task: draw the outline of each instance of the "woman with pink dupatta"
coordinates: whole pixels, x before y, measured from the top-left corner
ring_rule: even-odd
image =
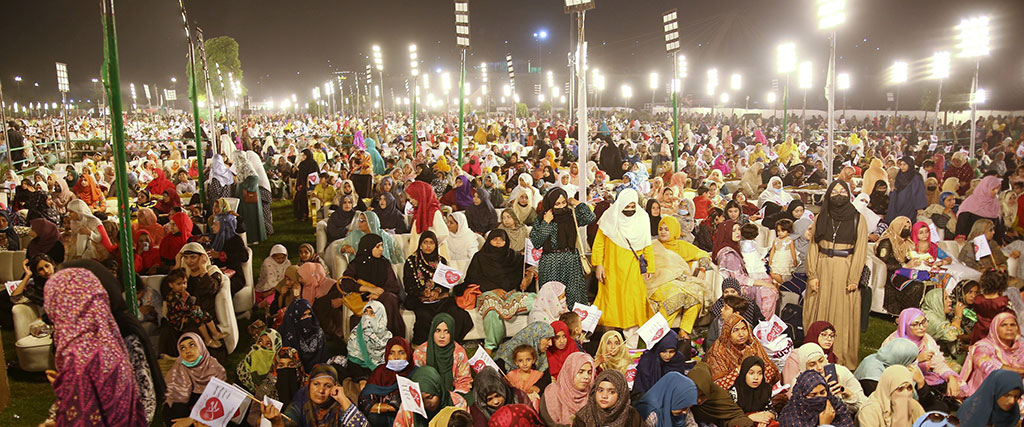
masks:
[[[117,325],[110,310],[108,294],[97,277],[86,269],[72,268],[60,271],[51,276],[44,294],[44,307],[54,324],[55,363],[57,372],[48,371],[47,376],[54,388],[57,425],[89,425],[146,426],[147,422],[132,366],[129,360]]]
[[[926,333],[927,325],[927,318],[919,308],[905,308],[898,317],[897,329],[884,340],[881,347],[898,338],[905,338],[915,343],[919,348],[918,365],[924,374],[926,383],[930,386],[936,386],[945,383],[948,396],[957,396],[960,392],[960,378],[954,370],[947,363],[936,341]]]
[[[1010,370],[1024,375],[1024,340],[1021,336],[1019,327],[1015,315],[1011,312],[1006,312],[996,315],[991,323],[987,337],[975,343],[970,349],[960,374],[964,381],[958,397],[965,398],[975,393],[980,387],[985,378],[998,369]]]

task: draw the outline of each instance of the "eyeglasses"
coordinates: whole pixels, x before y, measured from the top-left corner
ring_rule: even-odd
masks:
[[[836,338],[836,334],[833,332],[824,332],[819,335],[819,338],[827,338],[834,339]]]
[[[956,426],[960,426],[960,420],[954,415],[950,415],[939,413],[928,413],[926,420],[928,421],[937,423],[946,422],[951,425]]]
[[[926,327],[927,323],[928,323],[927,320],[919,320],[921,321],[916,321],[909,324],[909,326],[913,328],[917,328]]]

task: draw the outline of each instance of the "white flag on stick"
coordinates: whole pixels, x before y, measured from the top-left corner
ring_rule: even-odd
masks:
[[[270,396],[264,396],[263,405],[271,405],[280,410],[283,408],[283,402],[278,401],[269,397]],[[261,416],[260,427],[272,427],[272,423],[266,418]]]
[[[439,262],[433,277],[434,282],[446,288],[450,289],[463,280],[464,275],[463,272]]]
[[[670,329],[668,322],[660,312],[658,312],[649,320],[645,324],[639,328],[638,333],[649,349],[655,345],[667,334]]]
[[[993,254],[987,240],[986,234],[981,234],[974,238],[972,242],[974,246],[975,256],[976,260],[979,260],[984,257]]]
[[[526,238],[525,241],[525,259],[527,264],[533,266],[537,266],[541,257],[543,253],[543,249],[534,247],[530,238]]]
[[[496,364],[490,356],[484,350],[483,346],[478,346],[477,350],[472,358],[469,359],[470,364],[474,371],[474,372],[478,373],[486,367],[493,367],[497,372],[501,373],[501,369]]]
[[[579,303],[575,303],[572,310],[580,317],[582,330],[589,333],[594,332],[601,316],[603,312],[595,306],[589,305],[584,305]]]
[[[417,413],[427,418],[422,396],[418,383],[412,381],[402,376],[397,376],[398,386],[400,392],[402,404],[402,408],[408,411]]]
[[[222,427],[226,426],[244,400],[248,398],[246,394],[233,386],[213,376],[190,413],[190,418],[210,427]]]

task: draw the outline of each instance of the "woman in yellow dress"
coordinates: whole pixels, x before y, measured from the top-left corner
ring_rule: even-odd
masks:
[[[687,261],[687,257],[701,257],[701,261],[710,259],[707,253],[680,238],[681,230],[678,222],[674,217],[668,216],[659,221],[658,238],[653,244],[654,260],[660,268],[645,281],[649,303],[652,311],[661,312],[671,326],[677,315],[682,315],[679,325],[681,336],[686,337],[692,332],[694,323],[707,304],[702,267],[696,275]]]
[[[647,321],[652,314],[645,297],[646,291],[645,278],[650,278],[655,270],[655,263],[650,232],[649,217],[642,212],[638,214],[639,204],[639,195],[634,189],[625,189],[617,196],[613,206],[606,211],[599,222],[599,228],[593,246],[592,261],[599,284],[598,292],[594,304],[604,312],[599,323],[606,327],[626,329],[638,327]],[[646,259],[646,271],[642,272],[639,257]]]

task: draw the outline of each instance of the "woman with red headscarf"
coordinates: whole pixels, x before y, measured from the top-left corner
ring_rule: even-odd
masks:
[[[409,202],[414,207],[413,216],[409,239],[410,242],[418,242],[421,234],[428,230],[433,232],[437,238],[439,255],[448,257],[448,250],[446,242],[449,231],[440,210],[440,205],[430,184],[420,181],[413,181],[406,189]],[[406,245],[406,257],[411,256],[419,248],[415,245]]]
[[[186,244],[191,240],[192,236],[193,223],[186,213],[178,212],[170,216],[170,230],[171,234],[165,236],[160,245],[160,254],[162,263],[166,266],[171,266],[175,264],[178,253],[182,248]]]
[[[91,173],[83,172],[80,177],[77,183],[72,190],[78,198],[86,203],[90,208],[94,208],[102,204],[105,200],[102,191],[96,183]]]

